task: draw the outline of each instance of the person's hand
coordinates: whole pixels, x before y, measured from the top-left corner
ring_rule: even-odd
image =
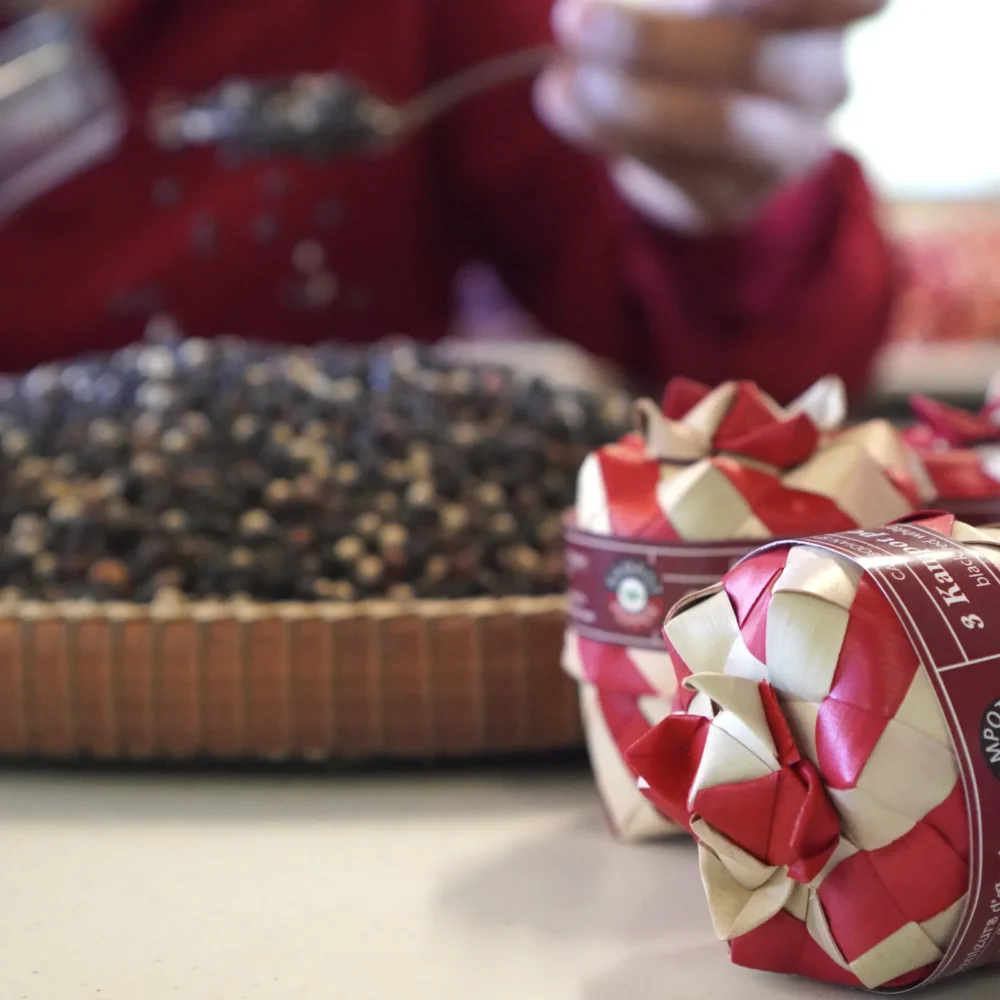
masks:
[[[553,17],[560,55],[538,81],[535,101],[541,117],[561,136],[609,158],[618,187],[636,207],[668,226],[695,232],[745,224],[784,186],[809,174],[829,153],[828,119],[848,93],[843,48],[845,27],[881,9],[887,0],[556,0]]]

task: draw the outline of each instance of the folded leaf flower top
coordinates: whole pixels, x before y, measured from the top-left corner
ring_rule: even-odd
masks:
[[[969,883],[969,830],[965,798],[951,736],[935,691],[898,618],[876,584],[855,563],[807,544],[757,552],[729,573],[715,593],[680,608],[664,629],[681,685],[681,713],[667,718],[629,749],[628,759],[658,808],[691,831],[698,841],[701,873],[715,929],[737,964],[872,989],[918,984],[938,965],[958,928]],[[985,532],[944,517],[926,522],[1000,567],[1000,531]]]
[[[712,390],[688,380],[674,379],[668,387],[661,407],[646,399],[637,404],[640,433],[588,456],[579,477],[576,516],[581,529],[615,536],[700,541],[771,538],[878,525],[911,512],[931,496],[931,487],[918,460],[896,431],[886,421],[873,421],[841,431],[845,410],[843,387],[837,378],[824,379],[788,408],[782,408],[752,383],[730,382]]]
[[[637,404],[637,432],[588,456],[579,472],[575,526],[593,535],[673,547],[674,572],[664,577],[664,613],[684,592],[716,581],[731,563],[768,539],[881,525],[923,507],[934,491],[914,453],[890,424],[877,420],[844,430],[846,398],[840,379],[824,378],[791,405],[783,408],[751,382],[730,382],[713,389],[683,378],[671,381],[660,404],[645,399]],[[653,839],[677,830],[636,788],[634,776],[624,759],[624,750],[669,712],[677,683],[666,651],[579,635],[572,627],[567,631],[563,661],[567,672],[581,683],[581,705],[595,777],[613,829],[623,840]]]
[[[1000,401],[994,400],[987,403],[980,414],[971,413],[923,395],[913,395],[910,400],[911,409],[920,422],[907,436],[915,444],[939,450],[957,447],[972,447],[1000,442]]]
[[[950,511],[973,524],[985,524],[1000,521],[1000,384],[995,379],[982,412],[977,414],[958,409],[925,396],[911,397],[911,409],[920,422],[906,432],[906,440],[917,452],[933,484],[935,495],[934,505]]]

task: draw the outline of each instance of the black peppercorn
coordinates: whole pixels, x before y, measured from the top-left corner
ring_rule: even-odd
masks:
[[[127,566],[123,561],[114,559],[101,559],[92,565],[88,574],[88,580],[93,584],[112,593],[121,593],[128,585],[130,581],[130,574]]]
[[[551,514],[546,516],[539,522],[534,534],[536,542],[543,547],[559,544],[563,536],[564,525],[562,517],[558,514]]]
[[[398,512],[400,505],[399,496],[395,493],[391,491],[382,491],[374,497],[374,507],[377,512],[385,517],[390,517],[394,515]]]
[[[392,460],[385,463],[382,469],[382,473],[386,481],[393,484],[400,485],[407,483],[414,477],[414,471],[408,461],[399,460]]]
[[[65,478],[71,476],[77,471],[78,463],[75,455],[69,453],[65,453],[54,458],[52,462],[52,473],[57,476]]]
[[[381,527],[377,533],[377,541],[379,546],[383,551],[389,549],[400,549],[405,547],[409,540],[409,533],[404,526],[396,523],[390,523]]]
[[[366,593],[372,593],[376,591],[382,582],[385,571],[385,563],[375,555],[365,555],[357,562],[354,568],[354,579],[360,590]]]
[[[310,525],[306,524],[300,524],[292,527],[287,531],[287,540],[292,549],[298,552],[312,548],[316,544],[317,538],[317,530]]]
[[[387,590],[387,596],[390,600],[402,602],[412,601],[416,595],[415,588],[409,584],[394,584]]]
[[[249,444],[256,440],[261,431],[262,425],[258,418],[250,414],[241,414],[232,423],[230,431],[233,440],[239,444]]]
[[[140,452],[131,460],[129,468],[132,475],[144,479],[165,477],[168,472],[168,465],[160,456],[146,452]]]
[[[169,585],[154,588],[152,601],[161,605],[173,605],[175,606],[184,604],[186,600],[186,594],[178,587]]]
[[[565,570],[563,553],[559,551],[546,554],[542,560],[540,578],[548,592],[557,592],[563,589],[565,585]]]
[[[267,512],[261,509],[252,509],[243,514],[239,520],[239,530],[242,535],[249,537],[261,537],[267,535],[273,527],[273,520]]]
[[[354,486],[360,478],[360,469],[357,463],[353,462],[340,462],[334,468],[334,476],[337,482],[344,486]]]
[[[417,442],[410,445],[408,452],[408,464],[415,477],[431,477],[434,465],[434,453],[431,447],[425,442]]]
[[[195,411],[188,411],[182,415],[180,423],[182,427],[191,437],[197,441],[203,440],[209,436],[212,430],[211,422],[204,413]]]
[[[254,566],[256,559],[254,552],[251,549],[241,546],[234,549],[230,552],[228,561],[231,567],[237,571],[248,570]]]
[[[13,459],[19,458],[27,453],[31,446],[31,436],[20,428],[14,427],[4,432],[0,438],[0,450],[6,458]]]
[[[366,547],[363,541],[355,536],[344,536],[333,547],[333,556],[340,563],[346,566],[354,564],[366,554]]]
[[[155,345],[146,346],[140,351],[136,360],[136,370],[147,379],[169,379],[175,374],[176,368],[173,353],[168,347]]]
[[[192,446],[192,437],[184,430],[178,427],[174,427],[167,430],[162,434],[160,446],[164,453],[172,455],[178,455],[189,451]]]
[[[440,521],[441,527],[446,536],[453,536],[459,534],[469,526],[470,516],[467,508],[457,503],[451,503],[441,508],[440,515]]]
[[[542,563],[541,557],[537,550],[525,545],[518,545],[505,549],[500,555],[500,560],[502,565],[516,573],[528,575],[536,573],[540,570]]]
[[[356,591],[353,585],[349,581],[342,580],[334,582],[330,592],[331,599],[338,601],[347,602],[355,600],[356,596]]]
[[[279,507],[291,501],[295,494],[295,491],[290,481],[285,479],[275,479],[268,483],[264,492],[264,500],[272,508]]]
[[[342,602],[355,600],[356,591],[353,585],[349,581],[320,578],[312,581],[306,589],[306,596],[310,599],[322,601],[335,601]]]
[[[426,510],[433,507],[436,499],[436,494],[433,482],[428,479],[417,479],[412,482],[406,493],[406,505],[415,510]]]
[[[423,579],[428,583],[434,584],[439,583],[446,579],[451,569],[451,564],[447,557],[440,555],[434,555],[428,559],[425,565],[423,575]]]
[[[79,496],[69,494],[56,499],[49,508],[49,519],[56,524],[74,524],[83,519],[87,508]]]
[[[329,430],[326,424],[322,420],[313,419],[306,422],[302,430],[303,435],[313,441],[326,441],[329,436]]]
[[[474,491],[474,496],[477,503],[484,507],[494,509],[502,507],[506,500],[506,493],[498,483],[487,481],[478,485]]]
[[[11,535],[24,537],[29,536],[43,536],[46,529],[45,521],[39,516],[35,514],[24,513],[15,516],[11,524]]]
[[[152,580],[153,588],[155,593],[168,589],[179,591],[183,589],[186,575],[183,570],[176,567],[172,567],[158,571],[153,575]]]
[[[270,440],[275,444],[286,446],[294,439],[295,435],[294,429],[288,422],[280,421],[271,426],[269,433]]]
[[[34,557],[31,565],[34,576],[41,581],[49,581],[53,579],[58,575],[59,569],[59,562],[58,557],[51,552],[43,551]]]
[[[211,341],[199,338],[191,338],[179,345],[177,354],[181,364],[189,368],[198,369],[207,367],[211,361],[215,352]]]
[[[160,524],[168,533],[175,534],[179,534],[184,532],[190,527],[190,516],[184,511],[176,508],[172,508],[163,512],[160,518]]]
[[[518,529],[517,521],[513,515],[506,511],[501,511],[492,515],[488,522],[489,539],[499,541],[506,541],[513,538],[516,534]]]
[[[361,537],[365,539],[374,538],[377,534],[382,526],[382,518],[376,513],[372,511],[366,511],[358,516],[354,522],[354,530]]]
[[[0,578],[35,600],[71,597],[142,601],[211,596],[269,600],[346,600],[383,596],[395,600],[554,592],[562,588],[562,510],[572,503],[576,467],[588,451],[620,435],[630,415],[625,396],[593,397],[522,379],[497,366],[469,367],[447,361],[432,348],[397,343],[357,349],[329,345],[290,350],[228,338],[182,340],[172,323],[156,322],[149,342],[110,355],[40,368],[21,379],[0,379]]]

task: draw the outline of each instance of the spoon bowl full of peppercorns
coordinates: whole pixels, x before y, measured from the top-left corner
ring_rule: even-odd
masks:
[[[231,79],[189,102],[172,100],[155,104],[150,112],[150,130],[155,141],[163,148],[177,150],[192,146],[223,144],[246,154],[270,155],[283,154],[320,158],[384,153],[465,101],[486,90],[538,73],[552,53],[548,46],[517,51],[473,65],[400,104],[387,103],[354,77],[342,73],[308,74],[267,80]]]

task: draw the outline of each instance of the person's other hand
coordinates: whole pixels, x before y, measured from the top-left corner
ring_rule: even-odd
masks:
[[[637,208],[668,226],[694,232],[725,228],[747,223],[780,188],[809,174],[829,153],[828,119],[847,95],[843,32],[852,23],[881,9],[887,0],[557,0],[552,17],[560,54],[538,81],[535,101],[542,118],[563,137],[609,157],[618,187]]]

